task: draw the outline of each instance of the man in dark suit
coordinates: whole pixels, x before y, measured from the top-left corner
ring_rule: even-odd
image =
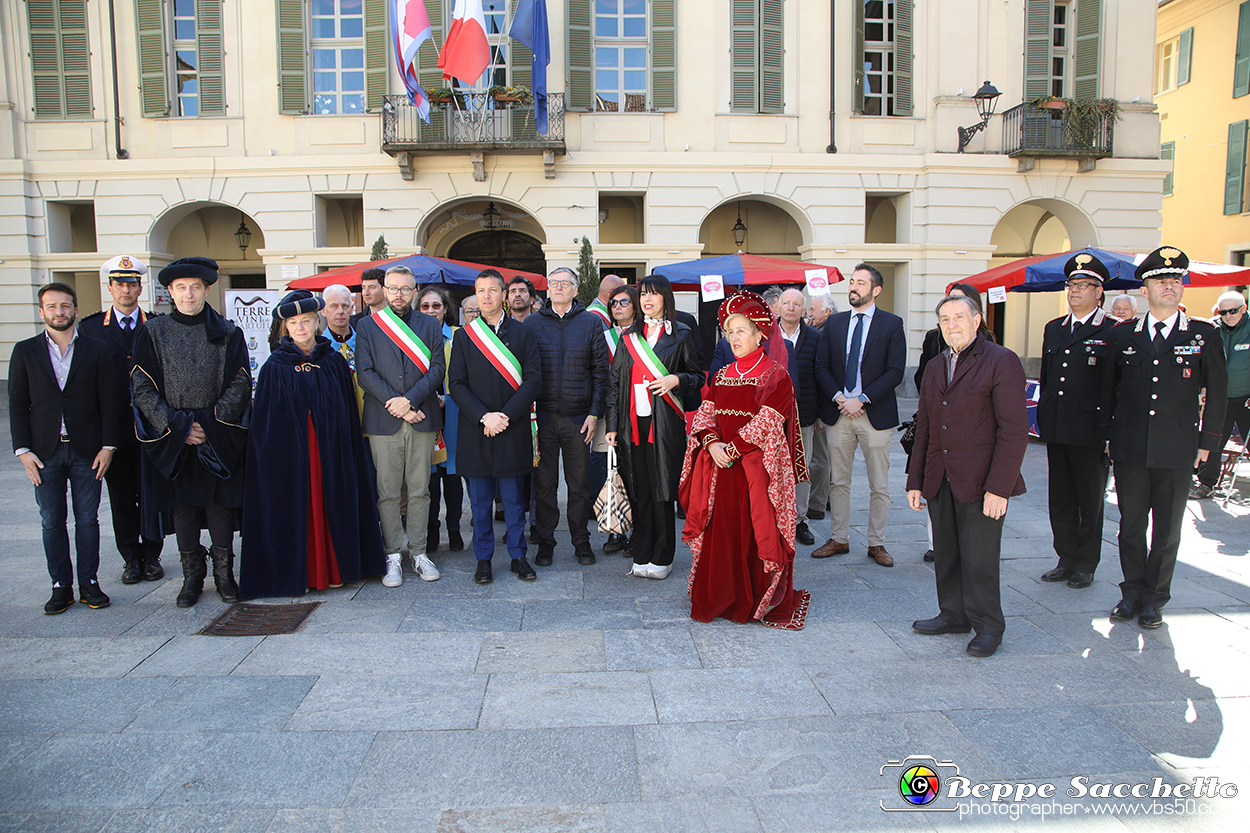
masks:
[[[890,441],[899,420],[895,389],[902,380],[906,361],[906,343],[902,318],[875,307],[875,300],[884,286],[881,272],[867,263],[857,264],[848,282],[848,300],[852,309],[830,317],[826,322],[815,371],[821,395],[820,419],[825,423],[831,470],[832,537],[812,554],[816,559],[849,552],[850,492],[852,466],[857,444],[863,451],[869,483],[868,557],[882,566],[893,567],[893,558],[885,549],[884,535],[891,502],[888,483]]]
[[[475,295],[483,314],[456,332],[452,345],[449,372],[449,392],[459,409],[455,469],[468,481],[473,527],[473,547],[477,562],[474,582],[487,585],[493,581],[491,561],[495,544],[492,511],[495,494],[499,491],[505,512],[507,548],[511,557],[511,571],[524,581],[534,581],[537,575],[526,559],[527,545],[524,537],[525,505],[523,499],[523,478],[533,470],[535,439],[531,423],[532,408],[541,388],[541,360],[537,344],[528,326],[505,314],[505,281],[497,270],[486,269],[475,280]]]
[[[365,318],[385,308],[388,301],[383,285],[386,273],[382,269],[374,267],[363,271],[361,275],[361,295],[365,308],[350,317],[349,324],[353,331],[358,330],[360,321]]]
[[[971,656],[990,657],[1001,643],[1005,622],[1001,607],[999,564],[1002,528],[1009,498],[1026,492],[1020,473],[1028,441],[1023,369],[1017,355],[977,334],[982,320],[976,302],[961,295],[945,297],[937,306],[938,323],[948,348],[926,366],[921,385],[914,447],[907,482],[909,506],[918,511],[928,504],[934,539],[936,584],[940,612],[937,617],[912,623],[915,631],[924,635],[977,632],[965,649]]]
[[[1103,386],[1102,421],[1109,434],[1109,452],[1113,462],[1120,515],[1118,542],[1123,575],[1122,598],[1110,614],[1111,621],[1126,621],[1136,617],[1141,628],[1154,629],[1162,624],[1161,610],[1170,599],[1170,586],[1181,537],[1181,528],[1193,467],[1218,450],[1226,404],[1227,371],[1219,334],[1209,322],[1189,318],[1179,310],[1189,258],[1174,247],[1162,247],[1149,254],[1135,270],[1150,309],[1143,319],[1123,322],[1111,331]],[[1146,539],[1147,524],[1154,520],[1149,550]],[[1200,404],[1199,393],[1206,388],[1205,406]]]
[[[39,289],[39,316],[46,326],[43,333],[15,344],[11,359],[8,386],[11,432],[15,455],[20,459],[33,486],[40,513],[45,556],[53,585],[52,596],[43,609],[47,615],[62,613],[73,601],[74,566],[71,560],[67,527],[66,490],[71,491],[74,513],[79,599],[91,609],[107,607],[110,601],[98,584],[99,546],[98,508],[102,481],[108,471],[117,443],[118,393],[114,367],[105,344],[76,332],[77,300],[75,289],[63,283],[51,283]]]
[[[377,474],[377,504],[387,562],[383,585],[394,588],[402,584],[401,550],[404,532],[400,515],[401,486],[408,486],[409,550],[414,572],[424,581],[436,581],[441,575],[426,553],[430,468],[443,416],[436,399],[444,381],[446,364],[441,324],[412,307],[415,296],[415,276],[407,267],[395,266],[387,270],[383,284],[391,314],[368,316],[358,323],[356,355],[357,382],[364,391],[362,427],[369,440]]]
[[[130,389],[130,374],[133,367],[132,353],[135,340],[150,315],[139,307],[143,278],[148,272],[147,266],[137,258],[123,254],[106,261],[99,270],[114,301],[109,308],[86,317],[80,323],[80,332],[105,343],[109,348],[116,372],[119,405],[118,416],[119,442],[106,477],[116,546],[124,561],[123,584],[134,584],[142,580],[155,581],[165,577],[160,561],[163,539],[149,539],[141,536],[140,485],[141,448],[135,434]]]
[[[815,370],[821,339],[820,332],[803,321],[806,301],[801,291],[792,287],[783,292],[779,301],[781,312],[775,333],[779,333],[791,346],[788,370],[794,389],[798,408],[800,428],[809,474],[812,470],[813,453],[816,442],[814,430],[820,404],[820,396],[815,374]],[[798,521],[796,527],[796,542],[811,546],[816,540],[807,526],[806,515],[811,487],[810,480],[795,484],[796,506]],[[823,475],[828,479],[827,468]]]
[[[1069,314],[1050,321],[1044,329],[1039,401],[1037,412],[1040,437],[1047,445],[1049,480],[1048,501],[1054,548],[1059,557],[1058,566],[1040,576],[1046,582],[1067,581],[1068,587],[1080,589],[1091,585],[1100,559],[1108,469],[1103,460],[1104,446],[1099,410],[1109,334],[1118,321],[1101,310],[1103,284],[1111,277],[1106,267],[1096,256],[1084,251],[1070,258],[1065,266]]]

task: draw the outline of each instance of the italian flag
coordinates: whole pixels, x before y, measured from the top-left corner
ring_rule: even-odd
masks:
[[[482,0],[455,0],[452,22],[440,54],[438,64],[444,79],[457,78],[465,85],[471,86],[477,82],[490,64],[491,52],[486,32]]]
[[[388,305],[382,311],[372,314],[384,334],[415,364],[422,373],[429,372],[431,354],[429,349],[412,330]]]

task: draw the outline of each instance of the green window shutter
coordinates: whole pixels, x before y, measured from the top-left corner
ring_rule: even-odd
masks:
[[[27,7],[31,49],[32,75],[35,97],[35,118],[40,119],[61,119],[90,118],[93,112],[90,82],[90,59],[86,13],[86,0],[28,0]]]
[[[1179,41],[1177,75],[1177,86],[1189,83],[1191,77],[1192,61],[1192,49],[1194,30],[1191,26],[1180,34]]]
[[[1074,58],[1074,74],[1073,97],[1082,101],[1099,98],[1099,85],[1098,81],[1100,57],[1100,40],[1102,0],[1079,0],[1076,9],[1076,28]]]
[[[1244,120],[1229,125],[1227,152],[1224,215],[1237,214],[1242,213],[1245,166],[1245,156],[1248,121]]]
[[[1240,97],[1250,93],[1250,0],[1239,5],[1239,18],[1236,44],[1233,98]]]
[[[593,40],[591,22],[590,0],[566,0],[567,37],[568,89],[566,109],[571,110],[592,111],[595,103]]]
[[[1174,161],[1175,157],[1175,142],[1166,142],[1161,144],[1160,149],[1160,160],[1167,161]],[[1174,170],[1174,164],[1173,169],[1165,177],[1162,189],[1162,196],[1170,196],[1173,192]]]
[[[760,113],[784,113],[784,11],[783,0],[761,0],[760,9]]]
[[[279,112],[285,114],[303,114],[308,112],[307,76],[306,59],[307,47],[304,4],[301,0],[277,0],[278,34],[279,92],[280,97]]]
[[[170,103],[168,93],[168,72],[163,7],[162,0],[136,0],[136,16],[138,31],[138,43],[142,113],[144,117],[164,117],[170,113]]]
[[[864,67],[865,41],[864,3],[859,0],[853,0],[855,20],[853,51],[852,57],[853,63],[853,112],[859,114],[864,113],[864,107],[866,76]]]
[[[427,93],[444,86],[441,71],[438,66],[438,50],[444,41],[445,19],[443,0],[426,0],[426,9],[431,25],[432,37],[422,43],[417,54],[416,65],[419,83]],[[439,104],[430,106],[430,121],[429,126],[419,122],[420,137],[432,141],[445,141],[448,137],[446,113]]]
[[[1025,34],[1025,65],[1024,98],[1027,101],[1051,95],[1052,30],[1053,4],[1052,0],[1027,0],[1026,5]]]
[[[224,43],[222,27],[222,0],[196,0],[197,76],[199,99],[199,115],[203,117],[226,116],[226,107],[224,96]]]
[[[758,42],[757,38],[758,16],[757,0],[731,0],[731,110],[735,112],[759,113],[758,90]]]
[[[895,5],[894,89],[895,93],[893,115],[909,117],[913,114],[913,6],[911,0],[896,0]]]
[[[651,0],[651,110],[671,112],[676,110],[676,0]]]
[[[507,47],[509,51],[510,85],[521,89],[530,89],[532,85],[533,67],[532,51],[524,44],[509,37]],[[534,140],[538,138],[533,117],[533,105],[516,106],[511,109],[512,136],[513,140]],[[512,9],[514,18],[519,0],[514,0]]]
[[[388,91],[389,72],[388,45],[390,32],[388,24],[387,0],[364,0],[365,69],[366,109],[371,112],[380,112]]]

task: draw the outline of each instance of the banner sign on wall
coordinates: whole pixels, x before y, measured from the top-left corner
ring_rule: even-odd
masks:
[[[268,339],[272,320],[272,312],[279,299],[279,289],[244,289],[242,290],[225,290],[224,295],[227,317],[243,330],[245,342],[248,350],[252,375],[254,385],[259,368],[270,355]]]

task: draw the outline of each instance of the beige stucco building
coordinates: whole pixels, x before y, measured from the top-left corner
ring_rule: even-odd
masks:
[[[1136,253],[1158,246],[1163,177],[1154,93],[1155,0],[929,0],[861,3],[836,0],[550,0],[552,135],[534,134],[529,107],[508,110],[471,95],[459,109],[437,108],[433,126],[418,126],[406,101],[384,97],[404,91],[389,50],[385,0],[119,0],[114,4],[81,0],[3,0],[0,78],[0,354],[35,331],[34,290],[51,279],[75,282],[83,316],[100,305],[99,263],[118,253],[138,255],[157,269],[180,255],[207,255],[220,261],[226,287],[282,286],[293,277],[368,259],[372,241],[383,234],[393,254],[416,251],[525,268],[576,265],[577,239],[589,237],[602,266],[640,275],[660,264],[735,251],[731,229],[738,217],[748,229],[744,250],[849,267],[863,259],[881,265],[889,281],[881,304],[905,317],[914,358],[946,284],[1007,258],[1089,244]],[[1056,137],[1057,117],[1022,102],[1049,95],[1118,101],[1121,118],[1102,125],[1106,141]],[[1037,351],[1041,323],[1061,310],[1059,297],[1018,299],[994,313],[1008,344],[1022,354]],[[500,34],[491,81],[528,87],[529,54]],[[958,154],[958,128],[980,122],[972,95],[988,78],[1002,93],[990,124]],[[485,0],[489,24],[506,33],[514,0]],[[440,43],[451,0],[425,0]],[[428,43],[419,70],[428,90],[440,83]],[[481,214],[493,202],[505,228],[484,231]],[[253,236],[242,253],[233,236],[242,221]]]

